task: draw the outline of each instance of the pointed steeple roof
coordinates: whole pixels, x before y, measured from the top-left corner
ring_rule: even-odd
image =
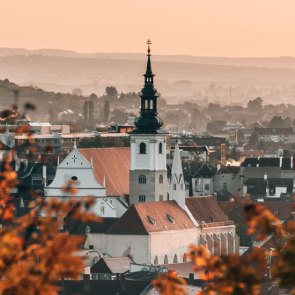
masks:
[[[185,209],[185,198],[186,194],[185,189],[185,185],[182,166],[180,152],[178,142],[176,142],[173,159],[171,178],[169,191],[170,199],[175,200],[178,204],[178,205],[184,209]]]
[[[146,72],[143,76],[145,77],[144,86],[141,91],[140,95],[141,99],[141,103],[140,116],[136,118],[135,123],[136,129],[131,133],[140,134],[149,134],[164,133],[161,129],[163,122],[157,115],[157,100],[159,95],[154,85],[154,75],[152,71],[151,60],[150,48],[151,42],[150,40],[147,41],[148,47],[148,55],[147,53],[148,58],[147,63]]]
[[[150,40],[147,41],[148,47],[148,52],[147,57],[148,55],[147,65],[146,72],[144,76],[147,77],[151,77],[155,76],[152,72],[151,62],[150,58],[151,54],[150,55],[151,50],[150,49],[150,45],[152,44]]]

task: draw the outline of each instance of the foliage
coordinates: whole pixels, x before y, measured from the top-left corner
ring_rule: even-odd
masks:
[[[115,86],[110,86],[106,87],[105,91],[105,95],[108,99],[113,100],[114,100],[118,99],[118,92]]]
[[[250,100],[248,101],[247,106],[249,110],[249,111],[258,112],[262,110],[263,106],[262,107],[263,100],[259,97],[255,98],[257,99]]]
[[[11,167],[12,153],[7,158],[3,169],[0,176],[0,188],[1,220],[4,225],[0,232],[0,294],[58,294],[58,289],[56,285],[57,281],[63,278],[70,278],[77,279],[80,275],[84,267],[83,259],[75,254],[80,248],[81,238],[60,231],[60,223],[66,216],[84,221],[101,221],[96,215],[87,212],[89,208],[93,205],[93,199],[76,200],[73,198],[66,202],[55,199],[47,202],[41,197],[36,197],[36,200],[30,204],[32,209],[30,213],[18,218],[14,218],[14,209],[12,195],[11,197],[12,190],[18,182],[16,173]],[[75,194],[76,190],[72,183],[68,183],[63,189],[66,193]]]
[[[225,126],[227,122],[222,120],[218,120],[216,121],[212,121],[207,124],[207,131],[210,133],[216,133],[221,132],[224,127]]]
[[[270,121],[268,125],[268,128],[285,128],[290,127],[290,124],[287,123],[286,120],[285,120],[280,116],[274,116]]]
[[[178,275],[175,271],[168,271],[168,273],[164,275],[160,275],[157,279],[153,281],[154,286],[159,290],[160,294],[165,295],[171,295],[169,294],[177,295],[181,295],[186,293],[186,284],[185,280]]]
[[[234,201],[229,204],[232,206],[225,206],[221,209],[223,209],[230,220],[234,221],[234,222],[236,226],[236,232],[237,234],[240,238],[240,245],[243,246],[250,246],[252,242],[251,237],[247,234],[247,230],[245,224],[244,203],[241,198],[240,196],[236,196],[235,198],[234,196]]]
[[[294,218],[283,224],[267,209],[259,204],[247,204],[245,207],[247,231],[249,235],[254,236],[257,241],[264,242],[261,247],[252,247],[248,252],[241,256],[237,254],[223,255],[219,256],[210,254],[208,250],[202,246],[191,245],[187,254],[191,261],[194,262],[194,271],[198,272],[200,278],[207,283],[199,295],[232,295],[236,294],[243,295],[257,295],[261,294],[260,286],[264,282],[270,279],[281,288],[286,288],[290,290],[291,294],[295,294],[295,274],[294,270],[295,260],[295,223]],[[170,282],[168,278],[161,276],[153,282],[161,294],[186,294],[184,289],[182,293],[167,293],[170,284],[175,284],[175,281]],[[182,286],[185,284],[179,281]],[[165,283],[165,288],[161,287]]]
[[[14,151],[11,151],[2,163],[0,173],[0,218],[2,225],[0,232],[0,294],[9,295],[27,295],[58,294],[57,282],[63,278],[76,279],[81,275],[84,267],[83,257],[77,255],[82,241],[80,237],[76,236],[71,236],[67,233],[61,230],[61,226],[66,218],[70,218],[77,221],[77,226],[80,221],[85,222],[89,221],[100,222],[102,219],[89,212],[89,208],[94,204],[94,200],[90,198],[79,199],[69,198],[69,201],[64,201],[52,198],[49,202],[41,196],[32,195],[34,201],[30,203],[30,209],[29,213],[19,218],[15,218],[14,213],[14,202],[13,191],[19,182],[16,171],[13,169]],[[65,194],[74,196],[77,192],[76,184],[71,180],[61,189]],[[30,143],[32,141],[30,130],[29,126],[24,125],[19,127],[15,131],[16,134],[26,134]],[[10,112],[6,112],[5,120],[13,120],[14,114]],[[34,106],[27,104],[24,109],[34,109]]]

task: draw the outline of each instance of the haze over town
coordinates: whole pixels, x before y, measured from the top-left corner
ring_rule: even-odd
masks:
[[[20,1],[12,0],[1,4],[0,25],[0,294],[70,295],[74,294],[129,295],[236,295],[278,295],[295,294],[295,210],[295,41],[294,0],[187,0],[183,1],[165,0],[32,0]]]

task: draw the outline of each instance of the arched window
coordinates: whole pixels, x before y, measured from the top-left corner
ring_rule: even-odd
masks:
[[[154,265],[158,265],[158,257],[156,256],[154,260]]]
[[[141,144],[140,142],[139,149],[139,153],[142,154],[146,154],[146,144],[142,142]]]
[[[164,264],[168,264],[168,258],[167,253],[164,258]]]
[[[176,253],[174,256],[173,263],[178,263],[178,259]]]
[[[141,184],[146,184],[146,176],[141,174],[140,176],[139,174],[139,178],[138,182]]]
[[[183,258],[183,262],[187,262],[187,255],[188,254],[184,253]]]
[[[161,173],[159,176],[159,183],[162,184],[163,184],[163,175]]]
[[[161,141],[159,144],[159,154],[162,154],[163,152],[163,145]]]

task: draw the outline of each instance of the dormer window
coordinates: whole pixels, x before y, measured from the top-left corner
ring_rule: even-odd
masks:
[[[152,217],[148,216],[147,217],[149,221],[152,225],[156,225],[156,222]]]
[[[167,213],[167,217],[170,222],[174,224],[175,222],[175,218],[168,214]]]

